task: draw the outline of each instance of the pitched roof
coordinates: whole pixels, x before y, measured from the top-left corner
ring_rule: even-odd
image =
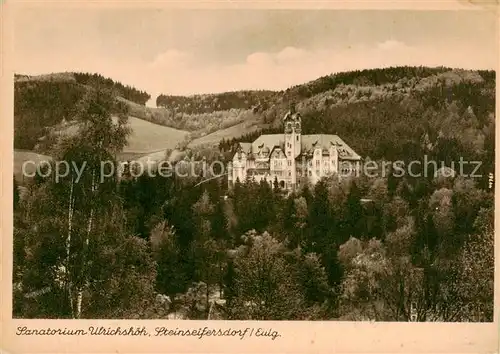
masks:
[[[290,110],[290,111],[287,112],[284,117],[283,120],[286,121],[290,119],[291,120],[298,120],[300,121],[302,117],[301,117],[300,113],[296,112],[294,112]]]
[[[243,152],[247,153],[250,152],[252,144],[253,143],[249,143],[241,142],[239,144]]]
[[[359,160],[360,156],[337,135],[319,134],[314,134],[310,135],[301,135],[301,153],[304,154],[312,153],[316,148],[320,148],[325,151],[329,150],[331,145],[334,144],[337,148],[339,152],[339,158],[344,159]],[[260,136],[252,143],[239,143],[245,153],[251,151],[254,155],[263,149],[268,150],[268,152],[272,151],[275,146],[283,147],[284,143],[284,134],[265,134]]]
[[[311,152],[315,149],[320,148],[328,151],[332,144],[336,145],[336,146],[339,151],[339,157],[343,159],[360,159],[360,156],[342,140],[339,136],[335,135],[325,134],[314,134],[310,135],[302,135],[302,140],[301,152]],[[341,153],[344,152],[344,155]]]
[[[266,134],[259,136],[252,144],[252,148],[254,153],[258,152],[260,148],[267,147],[268,147],[271,151],[274,146],[280,146],[284,144],[284,135],[282,134]]]

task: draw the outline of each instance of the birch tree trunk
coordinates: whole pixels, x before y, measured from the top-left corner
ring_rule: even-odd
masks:
[[[70,273],[70,252],[73,221],[74,199],[73,195],[74,185],[74,178],[72,175],[71,183],[69,200],[68,215],[68,231],[66,239],[66,261],[65,276],[67,296],[68,296],[71,313],[72,318],[75,318],[74,313],[73,301],[72,292],[72,287]]]
[[[210,292],[208,280],[208,275],[206,278],[206,301],[207,317],[209,317],[210,309],[210,299],[209,301],[210,296]]]
[[[84,242],[82,253],[82,270],[81,283],[78,288],[76,299],[76,317],[78,320],[81,316],[82,310],[83,295],[83,291],[86,283],[86,271],[87,255],[89,243],[90,235],[92,231],[94,214],[94,194],[96,189],[95,182],[95,169],[92,173],[91,188],[91,207],[88,221],[87,226],[87,230]]]

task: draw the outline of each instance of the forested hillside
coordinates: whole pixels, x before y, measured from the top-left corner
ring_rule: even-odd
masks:
[[[410,154],[415,155],[415,143],[425,137],[434,147],[439,139],[455,139],[460,144],[464,144],[477,155],[489,151],[483,144],[491,144],[495,93],[495,73],[491,71],[470,71],[446,68],[398,67],[347,72],[329,75],[279,92],[265,91],[244,91],[205,95],[183,96],[160,95],[157,100],[158,108],[145,107],[142,103],[149,98],[149,94],[95,74],[77,74],[67,73],[36,77],[17,76],[15,87],[15,148],[32,150],[53,126],[72,119],[75,103],[89,87],[100,85],[109,89],[127,105],[130,115],[153,123],[191,132],[191,140],[221,131],[213,137],[222,140],[226,150],[237,140],[255,138],[258,133],[245,137],[247,126],[253,133],[258,126],[269,131],[280,131],[281,119],[292,103],[302,113],[305,133],[332,133],[341,135],[359,154],[375,159],[392,157]],[[215,141],[212,137],[200,141]],[[239,129],[226,129],[235,126]]]
[[[262,133],[281,133],[281,120],[292,102],[303,117],[303,134],[337,134],[362,156],[377,160],[381,159],[409,161],[422,158],[427,155],[436,157],[440,161],[458,161],[459,156],[468,161],[482,161],[482,170],[485,174],[494,170],[495,122],[495,73],[491,71],[473,71],[440,69],[408,68],[399,68],[371,70],[342,74],[339,79],[326,77],[286,91],[281,102],[262,113],[261,119],[274,127],[243,134],[239,137],[221,140],[219,146],[223,151],[231,150],[235,142],[242,141],[251,142]]]
[[[429,147],[443,146],[449,142],[459,146],[459,151],[471,158],[481,157],[489,163],[493,162],[492,150],[494,126],[495,71],[475,71],[445,68],[407,67],[394,67],[333,74],[271,95],[266,92],[264,98],[256,91],[254,100],[247,97],[253,92],[245,91],[239,96],[225,94],[174,98],[162,101],[164,108],[157,111],[161,118],[150,118],[156,122],[195,132],[192,137],[213,133],[215,125],[223,129],[247,121],[247,125],[240,124],[241,131],[232,129],[218,135],[221,149],[228,150],[238,141],[251,141],[263,132],[280,132],[282,118],[292,103],[303,116],[304,134],[325,133],[338,134],[363,156],[368,156],[372,159],[421,156],[424,151],[419,151],[423,139]],[[244,109],[240,102],[244,98],[249,102],[262,102],[235,116],[234,109]],[[216,106],[220,101],[231,102],[233,106]],[[255,126],[259,126],[264,130],[255,132]],[[194,113],[185,114],[182,109]],[[222,98],[233,98],[232,102]],[[200,141],[211,141],[214,139],[204,139]]]
[[[77,104],[89,90],[102,89],[109,91],[115,96],[122,97],[127,100],[125,104],[143,104],[150,98],[149,94],[97,74],[77,73],[68,72],[35,76],[15,75],[14,88],[14,148],[32,150],[39,145],[46,146],[48,142],[41,142],[51,138],[51,134],[57,125],[65,125],[75,119],[76,109]],[[121,108],[116,107],[113,113],[117,113]]]
[[[237,104],[233,107],[229,107],[229,101],[223,101],[223,108],[228,110],[204,108],[204,103],[197,108],[189,109],[190,102],[194,102],[199,98],[179,97],[175,98],[180,102],[185,102],[176,109],[157,108],[145,107],[144,103],[150,98],[149,94],[134,88],[98,74],[74,73],[57,73],[37,76],[16,75],[14,87],[14,148],[19,149],[36,150],[43,153],[47,152],[47,146],[53,142],[53,133],[75,120],[75,104],[89,91],[97,88],[106,90],[119,99],[127,108],[130,115],[156,124],[192,132],[192,139],[201,136],[247,121],[256,121],[258,118],[254,110],[247,107],[253,107],[253,101]],[[252,93],[248,92],[243,98],[247,96],[251,98]],[[263,97],[270,94],[267,92],[262,92]],[[233,95],[238,96],[239,92]]]
[[[19,81],[15,83],[14,90],[14,147],[18,149],[26,149],[33,150],[41,138],[49,133],[50,128],[66,120],[72,120],[76,112],[76,104],[82,98],[86,88],[72,81],[65,81],[32,80],[28,81]]]
[[[139,90],[131,86],[127,85],[123,85],[122,83],[115,81],[110,78],[106,78],[99,74],[81,73],[74,73],[75,80],[79,83],[84,85],[93,86],[101,86],[109,89],[113,91],[118,96],[122,97],[127,100],[134,102],[138,104],[144,105],[151,97],[147,92]]]
[[[172,109],[177,112],[182,112],[188,114],[210,113],[216,111],[223,111],[233,109],[247,109],[262,110],[266,109],[268,104],[277,93],[273,91],[238,91],[234,92],[227,92],[216,94],[199,95],[187,96],[159,95],[156,100],[156,106]]]

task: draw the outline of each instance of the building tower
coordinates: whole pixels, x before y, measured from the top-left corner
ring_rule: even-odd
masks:
[[[284,130],[285,152],[287,160],[286,173],[286,179],[288,184],[288,188],[293,190],[295,187],[297,182],[296,175],[296,157],[300,156],[301,148],[301,115],[295,112],[295,108],[291,105],[290,111],[284,116]]]

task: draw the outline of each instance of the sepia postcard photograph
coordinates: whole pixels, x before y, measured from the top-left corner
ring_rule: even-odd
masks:
[[[288,7],[256,5],[191,6],[129,6],[10,3],[3,3],[2,88],[2,169],[3,311],[3,334],[7,351],[42,351],[57,347],[33,343],[50,340],[68,352],[84,350],[86,341],[128,343],[129,351],[145,350],[141,342],[170,343],[182,352],[242,351],[337,352],[344,336],[358,342],[371,327],[387,332],[379,339],[395,341],[384,349],[371,333],[372,345],[351,344],[352,351],[405,352],[399,341],[424,330],[429,352],[497,352],[498,316],[495,305],[495,183],[496,73],[498,65],[498,8],[463,2],[440,9],[394,8]],[[206,343],[227,337],[236,347],[211,347]],[[454,350],[455,341],[469,345]],[[444,341],[448,344],[432,346],[432,341]],[[416,338],[412,350],[420,350]]]

